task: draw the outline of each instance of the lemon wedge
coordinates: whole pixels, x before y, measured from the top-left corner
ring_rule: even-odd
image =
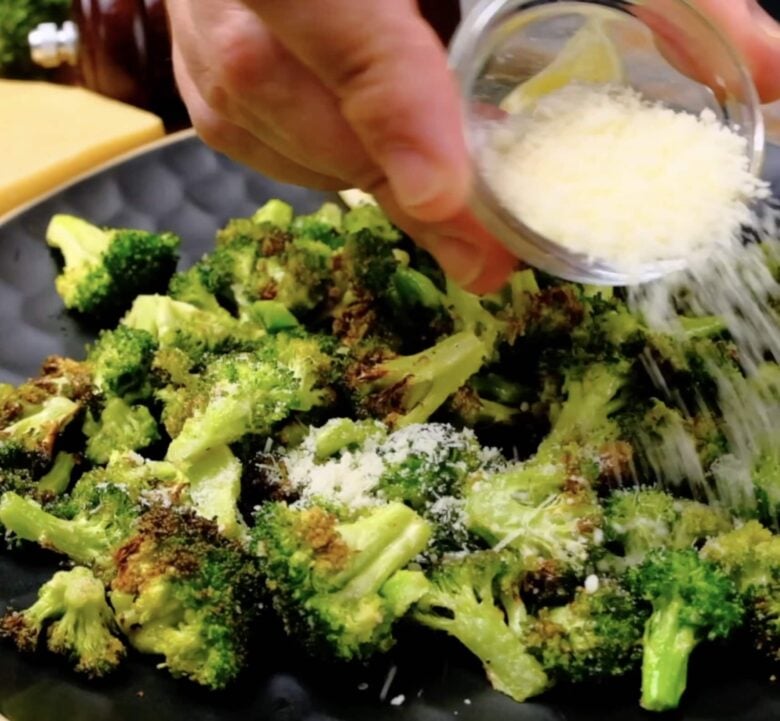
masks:
[[[600,17],[592,17],[570,37],[554,60],[538,73],[515,88],[501,101],[500,108],[511,114],[521,113],[542,97],[572,82],[593,83],[619,83],[623,80],[624,72],[621,60],[604,27],[604,19]]]

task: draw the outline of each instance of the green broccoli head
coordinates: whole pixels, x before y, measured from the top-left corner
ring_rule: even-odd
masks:
[[[748,624],[756,649],[763,653],[772,663],[780,662],[780,537],[753,520],[729,532],[713,538],[702,548],[701,555],[719,566],[734,581],[743,597],[748,613]]]
[[[428,349],[414,355],[389,357],[381,352],[356,353],[346,372],[346,382],[352,393],[359,415],[378,418],[395,427],[424,422],[483,365],[486,350],[478,337],[469,332],[461,332],[450,336]]]
[[[186,463],[213,447],[234,442],[249,434],[269,434],[275,424],[297,411],[307,411],[328,401],[331,396],[326,384],[330,382],[332,359],[316,337],[295,338],[279,334],[270,337],[255,351],[214,356],[205,366],[200,374],[190,376],[189,383],[161,394],[165,404],[163,418],[169,433],[174,437],[166,457],[176,463]]]
[[[759,452],[752,465],[751,474],[760,518],[769,525],[775,527],[780,523],[780,448],[771,447]]]
[[[119,626],[133,647],[142,652],[162,656],[166,667],[173,676],[186,678],[212,689],[222,689],[237,677],[245,664],[249,633],[258,611],[255,595],[260,582],[256,560],[219,534],[214,523],[172,507],[154,506],[141,517],[133,535],[116,551],[117,569],[110,587],[110,597]]]
[[[514,556],[505,552],[482,551],[470,554],[464,558],[454,558],[435,567],[429,574],[430,588],[413,607],[412,619],[425,626],[446,632],[458,640],[482,662],[488,677],[494,688],[518,701],[523,701],[548,689],[550,681],[541,665],[527,649],[524,634],[526,612],[518,591],[522,567]]]
[[[115,397],[109,399],[97,418],[92,413],[88,413],[83,426],[83,432],[87,438],[86,456],[89,460],[98,465],[107,463],[113,453],[125,451],[142,451],[161,439],[156,421],[147,407],[142,405],[129,405],[123,398]]]
[[[528,647],[549,674],[558,679],[579,682],[599,678],[623,675],[638,665],[642,655],[642,635],[647,614],[633,596],[616,581],[606,578],[599,580],[599,586],[594,590],[579,587],[573,600],[562,606],[542,608],[530,624],[528,634]]]
[[[0,463],[1,467],[25,466],[35,469],[47,468],[54,457],[58,440],[72,421],[78,416],[81,410],[81,404],[62,395],[54,395],[33,383],[27,383],[17,389],[0,408]]]
[[[168,286],[167,295],[176,300],[187,303],[208,312],[218,313],[223,309],[218,299],[210,287],[211,269],[208,260],[204,259],[185,270],[173,275]],[[219,283],[215,289],[219,289]]]
[[[664,711],[676,708],[686,688],[688,660],[695,647],[702,641],[726,637],[742,623],[744,610],[736,584],[714,564],[701,558],[694,549],[682,550],[664,550],[651,553],[640,566],[630,570],[627,577],[631,589],[640,598],[652,604],[652,612],[645,626],[643,642],[642,687],[641,706],[647,710]]]
[[[188,481],[173,465],[162,462],[146,461],[135,453],[113,456],[107,466],[95,469],[81,476],[69,494],[64,496],[45,511],[37,501],[9,491],[0,498],[0,522],[14,537],[33,542],[67,556],[77,563],[94,568],[101,575],[111,574],[114,567],[114,552],[133,531],[139,517],[147,505],[157,502],[165,504],[177,503],[186,493]]]
[[[95,342],[88,350],[87,360],[92,367],[95,386],[106,396],[118,396],[130,402],[148,399],[151,395],[152,390],[149,378],[157,344],[153,335],[145,330],[132,328],[126,325],[120,325],[115,329],[102,331]]]
[[[48,244],[61,252],[64,259],[64,268],[56,280],[56,287],[66,307],[100,323],[118,318],[131,304],[136,296],[163,291],[176,268],[180,238],[170,233],[157,233],[127,229],[101,229],[77,217],[66,215],[55,215],[50,222],[46,235]]]
[[[720,508],[691,500],[676,498],[666,491],[654,488],[637,488],[613,491],[605,502],[605,539],[615,551],[606,562],[608,566],[620,570],[640,564],[654,549],[664,548],[680,550],[697,547],[709,538],[729,530],[731,526],[729,515]]]
[[[362,658],[387,650],[394,642],[392,631],[394,623],[424,591],[419,572],[405,571],[404,567],[426,547],[431,535],[430,525],[408,507],[398,503],[366,508],[352,521],[341,521],[332,513],[320,507],[294,508],[278,502],[262,505],[256,515],[256,524],[252,532],[273,604],[289,632],[314,651],[346,660]]]
[[[193,363],[199,362],[207,352],[222,352],[253,347],[257,340],[266,335],[264,329],[256,324],[240,322],[224,309],[217,312],[206,311],[193,305],[160,295],[141,295],[136,298],[127,314],[122,318],[122,324],[129,328],[150,333],[161,349],[178,348],[191,357]]]
[[[86,568],[77,567],[69,571],[59,571],[39,589],[37,601],[24,611],[10,611],[0,621],[0,634],[9,638],[23,651],[34,651],[38,645],[40,637],[45,633],[47,646],[51,652],[67,657],[77,671],[92,678],[101,677],[114,670],[125,656],[125,647],[116,635],[118,631],[112,611],[107,602],[103,583]]]

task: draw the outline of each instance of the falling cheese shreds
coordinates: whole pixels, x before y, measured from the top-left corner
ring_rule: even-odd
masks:
[[[746,139],[719,121],[713,111],[707,109],[696,115],[647,100],[635,90],[624,86],[572,84],[541,98],[531,111],[484,125],[479,159],[483,173],[503,207],[533,230],[570,251],[607,264],[626,273],[637,273],[657,262],[689,261],[694,256],[705,252],[714,245],[732,243],[742,224],[751,222],[751,201],[769,196],[768,185],[750,171]]]

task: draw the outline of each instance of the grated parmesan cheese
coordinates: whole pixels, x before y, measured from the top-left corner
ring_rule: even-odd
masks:
[[[630,274],[658,261],[689,260],[717,244],[729,244],[751,218],[750,201],[768,196],[768,184],[756,178],[749,169],[746,140],[735,131],[720,123],[713,112],[705,109],[699,116],[650,102],[633,89],[621,86],[570,84],[541,98],[530,111],[485,125],[480,159],[483,171],[501,204],[532,229],[567,249]]]

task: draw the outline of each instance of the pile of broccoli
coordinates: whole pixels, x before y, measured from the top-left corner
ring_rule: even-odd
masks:
[[[66,307],[99,329],[82,359],[46,358],[39,375],[17,387],[0,386],[0,524],[12,553],[36,543],[72,564],[43,585],[32,607],[7,611],[0,632],[27,653],[44,646],[92,678],[112,672],[131,651],[148,654],[172,674],[216,690],[229,686],[249,664],[259,622],[277,622],[305,653],[342,662],[365,661],[394,647],[401,625],[419,625],[448,634],[478,658],[494,688],[522,702],[559,683],[585,683],[627,675],[641,676],[640,705],[655,712],[680,705],[695,647],[727,639],[750,644],[776,667],[780,660],[780,471],[777,431],[757,440],[749,463],[734,456],[735,428],[721,401],[726,389],[746,389],[776,405],[780,394],[776,364],[747,374],[721,320],[681,315],[677,329],[651,329],[618,290],[577,285],[519,267],[503,290],[480,298],[448,282],[437,265],[370,204],[345,211],[330,202],[307,216],[274,199],[249,218],[232,219],[217,235],[215,249],[187,269],[176,271],[178,239],[171,234],[100,228],[68,215],[54,217],[47,236],[65,262],[56,284]],[[724,471],[742,468],[740,503],[722,497]]]

